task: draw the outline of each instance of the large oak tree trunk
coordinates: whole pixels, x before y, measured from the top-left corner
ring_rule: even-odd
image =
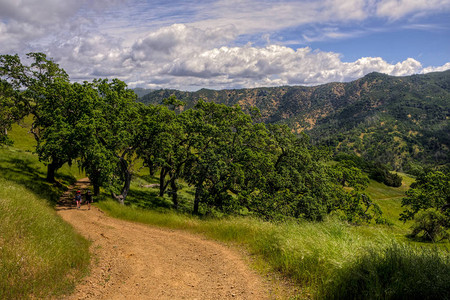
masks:
[[[170,181],[172,197],[172,201],[175,209],[178,209],[178,198],[177,191],[178,189],[176,183],[176,177],[172,177]]]
[[[203,185],[202,183],[196,187],[194,202],[193,213],[194,215],[198,215],[199,213],[199,205],[202,193],[203,193]]]
[[[166,185],[165,182],[165,178],[167,173],[165,168],[161,168],[160,175],[159,196],[159,197],[163,197],[164,195]]]
[[[93,184],[94,190],[94,196],[98,196],[100,192],[100,188],[99,184],[95,183]]]
[[[121,191],[121,194],[119,195],[114,194],[113,192],[111,193],[114,199],[115,198],[120,204],[124,205],[124,202],[127,196],[130,189],[131,180],[132,178],[132,174],[128,168],[128,164],[124,157],[119,157],[119,163],[122,174],[124,181],[124,185]]]
[[[52,183],[56,182],[55,181],[55,167],[52,163],[47,165],[47,174],[46,181]]]
[[[49,164],[47,166],[47,174],[46,181],[51,183],[55,183],[56,182],[55,177],[55,173],[62,165],[63,164],[58,162],[54,160]]]

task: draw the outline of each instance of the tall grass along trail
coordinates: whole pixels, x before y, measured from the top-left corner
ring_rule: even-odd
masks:
[[[240,255],[225,246],[185,232],[153,228],[143,225],[119,220],[108,217],[102,211],[95,207],[88,210],[87,205],[82,205],[81,209],[77,210],[73,200],[73,189],[86,189],[89,183],[88,179],[82,179],[64,194],[57,209],[59,214],[78,231],[92,242],[91,249],[93,256],[90,275],[80,280],[75,292],[65,299],[260,299],[270,298],[270,286],[259,276],[249,268]]]

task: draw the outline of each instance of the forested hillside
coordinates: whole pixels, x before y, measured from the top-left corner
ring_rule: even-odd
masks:
[[[267,123],[287,123],[298,132],[304,131],[310,135],[314,143],[332,146],[338,151],[353,152],[365,158],[387,164],[398,170],[414,171],[420,165],[440,165],[449,163],[450,131],[450,71],[403,77],[394,77],[378,73],[372,73],[351,83],[332,83],[313,87],[291,86],[228,90],[212,90],[202,89],[196,92],[186,92],[174,90],[155,90],[139,99],[145,103],[161,103],[163,99],[173,95],[186,103],[184,109],[193,107],[199,99],[230,105],[239,104],[245,111],[256,106],[261,112],[261,120]]]

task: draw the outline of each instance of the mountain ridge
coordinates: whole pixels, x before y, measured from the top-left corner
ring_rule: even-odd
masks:
[[[375,72],[353,81],[344,83],[336,82],[311,87],[303,86],[288,86],[217,90],[202,89],[195,92],[187,92],[175,90],[155,90],[139,99],[143,103],[160,104],[163,99],[173,95],[187,104],[181,109],[190,109],[200,99],[228,105],[239,105],[247,111],[256,106],[261,112],[261,121],[268,123],[286,123],[297,132],[306,132],[314,143],[331,146],[337,151],[353,153],[366,158],[388,164],[397,170],[411,169],[415,164],[436,165],[449,164],[450,133],[450,70],[446,71],[397,77]]]

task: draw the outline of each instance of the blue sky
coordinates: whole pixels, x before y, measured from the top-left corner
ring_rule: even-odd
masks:
[[[289,85],[315,85],[335,81],[351,81],[374,71],[400,76],[450,69],[450,0],[331,0],[317,1],[269,0],[148,1],[126,0],[61,0],[0,0],[0,53],[17,53],[21,55],[33,51],[45,52],[63,67],[74,81],[90,80],[100,77],[118,78],[128,83],[130,87],[167,88],[194,90],[205,87],[214,89]]]

